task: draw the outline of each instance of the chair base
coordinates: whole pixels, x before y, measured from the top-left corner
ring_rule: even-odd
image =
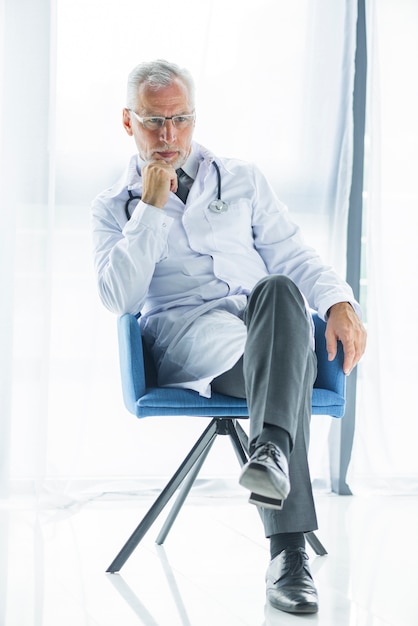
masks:
[[[216,418],[212,419],[210,423],[196,442],[186,457],[162,491],[106,571],[110,573],[116,573],[121,569],[170,500],[178,488],[181,486],[178,496],[155,542],[161,546],[167,536],[188,494],[194,483],[205,460],[215,440],[218,435],[229,435],[239,463],[242,467],[248,460],[248,437],[236,418]],[[313,532],[305,534],[307,541],[318,555],[328,554]]]

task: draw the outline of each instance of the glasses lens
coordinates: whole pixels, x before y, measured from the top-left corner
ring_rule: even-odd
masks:
[[[193,123],[194,118],[194,114],[187,114],[185,115],[178,115],[168,118],[156,116],[152,117],[148,117],[142,118],[142,123],[145,128],[152,131],[157,130],[163,127],[167,119],[172,121],[173,125],[180,130],[189,126]]]
[[[148,118],[143,118],[143,125],[146,129],[151,130],[156,130],[160,128],[164,125],[165,121],[165,117],[146,117]]]
[[[175,116],[172,118],[172,122],[175,127],[180,129],[185,128],[191,125],[194,119],[194,115],[192,114],[188,114],[190,115],[181,115]]]

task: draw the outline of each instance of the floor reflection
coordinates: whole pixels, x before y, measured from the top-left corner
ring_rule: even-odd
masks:
[[[159,625],[153,617],[141,601],[137,595],[124,579],[121,574],[107,574],[109,581],[140,619],[144,625],[149,626]],[[160,559],[161,565],[176,607],[180,621],[181,626],[193,626],[188,616],[184,602],[179,591],[179,588],[174,573],[169,563],[164,547],[156,545],[155,549]]]
[[[204,495],[187,502],[164,545],[156,546],[154,534],[144,539],[118,574],[105,574],[106,567],[149,506],[149,500],[89,501],[81,505],[42,509],[25,505],[0,505],[0,626],[7,626],[130,626],[282,626],[309,624],[324,626],[412,626],[418,623],[418,612],[415,601],[415,568],[413,556],[418,551],[418,497],[340,497],[324,494],[316,495],[320,530],[317,534],[328,550],[328,556],[317,557],[310,551],[311,568],[318,587],[320,610],[316,616],[294,616],[278,611],[265,603],[264,575],[268,564],[268,549],[256,511],[240,498]]]

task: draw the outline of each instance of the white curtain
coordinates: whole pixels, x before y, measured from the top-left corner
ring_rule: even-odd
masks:
[[[219,154],[254,160],[270,178],[280,198],[288,204],[307,238],[341,273],[345,272],[345,237],[351,169],[352,99],[355,44],[356,2],[348,0],[236,0],[184,1],[179,7],[166,0],[156,3],[122,0],[1,0],[1,210],[0,214],[1,306],[0,347],[1,380],[0,465],[2,494],[30,493],[40,497],[68,497],[80,490],[113,490],[116,484],[134,485],[137,478],[169,473],[201,429],[201,420],[148,419],[138,423],[123,407],[119,381],[115,318],[101,306],[96,292],[91,253],[89,208],[92,198],[116,179],[135,148],[120,125],[127,73],[139,61],[165,57],[189,68],[195,76],[198,94],[196,139]],[[203,475],[223,477],[237,473],[235,456],[219,442],[203,471]],[[318,472],[326,463],[326,442],[320,432],[329,425],[327,418],[315,418],[314,429],[318,428]],[[157,470],[154,465],[156,440],[160,454]],[[358,419],[360,437],[366,421]]]
[[[416,446],[418,439],[418,397],[414,390],[418,380],[418,364],[416,318],[418,263],[418,194],[416,181],[418,168],[418,84],[416,78],[418,67],[418,3],[414,0],[379,0],[368,5],[368,41],[369,68],[367,120],[365,196],[365,254],[364,285],[369,336],[367,353],[361,366],[355,440],[348,481],[356,492],[373,490],[395,493],[418,493],[418,466]]]

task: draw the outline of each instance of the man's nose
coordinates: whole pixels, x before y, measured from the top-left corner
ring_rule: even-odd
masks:
[[[170,143],[175,140],[176,136],[176,130],[172,120],[167,120],[166,118],[164,126],[161,129],[161,138],[168,143]]]

